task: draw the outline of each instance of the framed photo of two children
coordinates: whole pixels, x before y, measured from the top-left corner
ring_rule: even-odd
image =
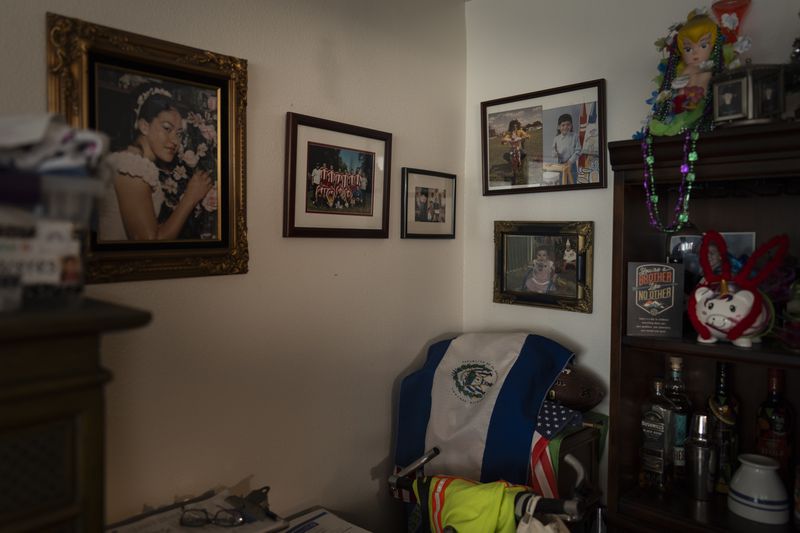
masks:
[[[492,195],[600,188],[606,188],[605,139],[605,79],[591,81],[535,92],[481,102],[483,195]]]

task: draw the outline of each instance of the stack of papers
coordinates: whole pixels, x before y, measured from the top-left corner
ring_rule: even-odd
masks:
[[[284,533],[370,533],[369,531],[358,527],[350,523],[345,521],[323,508],[318,507],[304,512],[289,520],[289,529]]]

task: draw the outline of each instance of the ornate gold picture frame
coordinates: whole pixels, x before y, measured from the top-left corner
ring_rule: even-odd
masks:
[[[495,221],[494,233],[495,247],[495,261],[494,302],[558,308],[563,310],[588,313],[592,313],[593,257],[594,222],[541,222]]]
[[[48,111],[63,115],[72,127],[98,129],[109,137],[111,184],[94,217],[86,248],[86,282],[92,283],[245,273],[249,269],[246,224],[246,123],[247,61],[50,13],[47,17]]]

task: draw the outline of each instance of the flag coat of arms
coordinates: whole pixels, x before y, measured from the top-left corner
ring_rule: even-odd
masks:
[[[422,368],[403,379],[400,391],[395,464],[402,468],[424,455],[425,451],[435,446],[440,449],[440,455],[425,467],[426,475],[446,474],[486,482],[501,480],[517,484],[528,484],[531,470],[529,466],[540,409],[548,391],[574,354],[550,338],[524,333],[475,333],[436,343],[429,348],[426,362]]]

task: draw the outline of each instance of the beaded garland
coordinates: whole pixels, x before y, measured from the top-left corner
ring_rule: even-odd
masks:
[[[709,88],[705,93],[701,104],[703,111],[693,127],[681,128],[684,138],[683,151],[684,157],[680,168],[681,180],[671,222],[667,225],[662,224],[659,209],[659,198],[655,186],[653,139],[649,127],[645,128],[641,146],[644,163],[643,184],[650,225],[662,232],[669,233],[679,232],[689,220],[689,202],[692,188],[696,178],[694,169],[698,156],[696,146],[701,132],[710,131],[714,125],[711,119],[712,101],[712,92]],[[671,90],[680,59],[676,37],[670,47],[670,54],[665,67],[664,75],[660,88],[659,94]],[[712,51],[711,58],[714,73],[720,72],[724,67],[722,48],[724,38],[721,31],[718,31]],[[673,98],[669,98],[654,105],[653,118],[662,121],[673,116]]]
[[[642,152],[645,163],[643,184],[650,225],[664,232],[670,233],[679,231],[689,219],[688,209],[691,190],[696,177],[694,171],[694,165],[698,158],[696,150],[696,144],[700,134],[696,129],[685,131],[683,148],[684,158],[680,169],[682,177],[671,223],[667,226],[662,225],[660,221],[659,205],[659,197],[655,190],[655,182],[653,165],[656,161],[653,152],[653,136],[647,133],[642,143]]]

